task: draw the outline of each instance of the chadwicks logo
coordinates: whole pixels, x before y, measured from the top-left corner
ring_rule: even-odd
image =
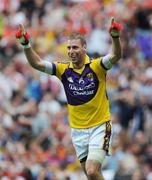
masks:
[[[94,94],[94,89],[93,88],[95,87],[95,83],[93,82],[85,86],[81,87],[82,86],[77,86],[73,84],[69,84],[69,87],[70,89],[73,93],[73,95],[89,95]]]

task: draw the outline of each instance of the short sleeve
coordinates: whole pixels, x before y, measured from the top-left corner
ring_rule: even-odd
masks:
[[[90,66],[92,69],[96,74],[99,78],[100,79],[106,78],[105,77],[105,76],[107,72],[105,68],[101,66],[101,58],[96,58],[98,59],[93,59],[91,62]]]
[[[65,69],[67,69],[69,65],[68,63],[55,63],[56,67],[56,74],[55,74],[60,80],[62,75],[64,73]]]

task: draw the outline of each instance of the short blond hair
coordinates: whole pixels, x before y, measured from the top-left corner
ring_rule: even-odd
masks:
[[[83,35],[79,33],[75,32],[71,34],[68,38],[68,40],[71,40],[80,39],[82,46],[86,46],[87,44],[86,45],[86,40],[84,36],[85,35]]]

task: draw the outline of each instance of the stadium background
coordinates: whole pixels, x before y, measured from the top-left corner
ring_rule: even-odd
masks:
[[[112,149],[112,156],[107,158],[104,163],[103,172],[106,180],[152,180],[152,30],[152,0],[89,0],[84,1],[60,0],[0,0],[0,179],[5,180],[37,180],[49,179],[52,180],[85,180],[71,143],[70,132],[68,125],[66,102],[65,94],[61,85],[58,79],[32,69],[25,58],[22,50],[14,36],[16,30],[19,23],[23,23],[27,29],[31,36],[33,46],[43,59],[50,61],[65,61],[67,57],[65,41],[68,34],[73,31],[77,31],[82,33],[86,36],[88,44],[87,50],[90,57],[95,57],[109,53],[111,49],[111,41],[109,36],[108,29],[111,17],[114,16],[118,22],[122,23],[124,27],[121,36],[123,52],[123,56],[119,63],[108,73],[107,82],[107,87],[109,98],[111,102],[111,111],[114,131]]]

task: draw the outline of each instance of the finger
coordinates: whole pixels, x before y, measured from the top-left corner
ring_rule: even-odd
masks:
[[[25,33],[25,29],[23,25],[21,24],[19,24],[19,28],[21,32],[21,34]]]
[[[114,17],[112,17],[111,20],[111,24],[115,21]]]

